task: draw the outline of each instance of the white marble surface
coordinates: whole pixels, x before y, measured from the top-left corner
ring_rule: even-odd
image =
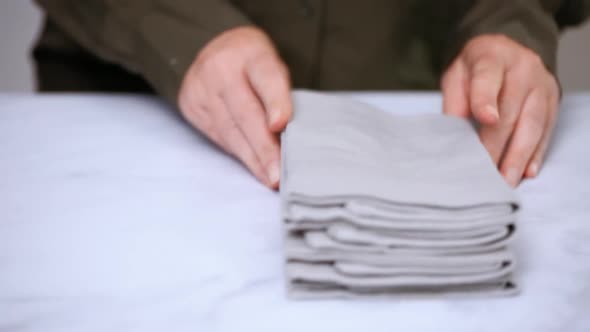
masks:
[[[281,234],[277,195],[258,184],[239,164],[214,149],[179,120],[178,116],[155,99],[133,96],[79,95],[40,96],[0,94],[0,331],[339,331],[543,331],[590,332],[590,95],[569,96],[565,101],[554,144],[540,178],[525,183],[518,189],[524,205],[517,242],[520,261],[519,280],[523,294],[513,298],[466,300],[387,300],[291,302],[285,298],[282,265]],[[440,109],[440,96],[430,94],[372,94],[356,96],[393,112],[432,112]]]

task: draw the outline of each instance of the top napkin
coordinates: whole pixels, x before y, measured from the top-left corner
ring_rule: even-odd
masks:
[[[306,91],[295,91],[293,95],[294,103],[294,114],[282,136],[282,165],[281,192],[287,202],[299,196],[305,200],[327,198],[360,198],[377,199],[384,202],[422,207],[447,209],[480,207],[488,205],[508,204],[516,209],[517,201],[512,189],[505,183],[468,120],[437,114],[406,116],[396,116],[374,108],[366,104],[342,97]]]

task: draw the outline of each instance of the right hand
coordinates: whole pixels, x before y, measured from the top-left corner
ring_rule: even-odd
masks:
[[[280,149],[277,134],[285,127],[292,113],[292,106],[290,94],[290,81],[287,68],[281,60],[271,41],[262,30],[254,27],[238,27],[224,32],[209,42],[199,53],[185,75],[178,96],[178,102],[181,112],[186,119],[215,143],[242,162],[262,183],[272,188],[278,188],[280,173]]]

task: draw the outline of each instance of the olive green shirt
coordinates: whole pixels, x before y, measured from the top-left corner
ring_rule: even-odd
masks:
[[[90,89],[116,91],[139,85],[138,91],[152,89],[174,103],[184,74],[202,47],[222,31],[242,25],[257,25],[269,34],[289,68],[294,86],[325,90],[348,90],[437,89],[442,72],[470,38],[483,34],[504,34],[538,53],[550,71],[555,72],[556,54],[559,33],[562,28],[582,22],[590,12],[590,0],[346,0],[74,0],[36,0],[47,15],[46,25],[34,53],[42,89]]]

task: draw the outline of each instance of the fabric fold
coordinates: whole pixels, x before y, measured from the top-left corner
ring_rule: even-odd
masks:
[[[517,291],[512,278],[515,262],[509,245],[513,238],[519,204],[512,190],[502,179],[470,123],[466,120],[435,114],[411,116],[394,116],[353,100],[306,91],[297,91],[293,94],[295,110],[291,121],[282,135],[282,167],[281,188],[282,216],[285,228],[286,277],[292,297],[330,297],[410,295],[513,294]]]

